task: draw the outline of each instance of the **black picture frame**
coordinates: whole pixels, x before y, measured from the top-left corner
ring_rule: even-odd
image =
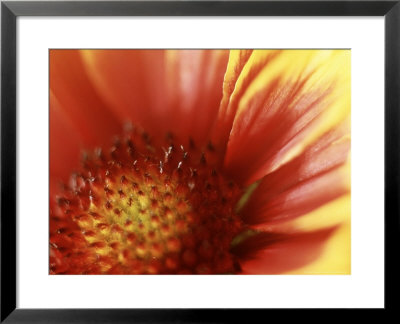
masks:
[[[173,322],[177,323],[196,322],[237,322],[247,318],[246,322],[270,320],[270,315],[283,310],[257,309],[246,310],[210,309],[205,310],[183,309],[24,309],[16,308],[16,168],[16,138],[17,134],[16,113],[16,42],[17,38],[16,19],[20,16],[384,16],[385,20],[385,257],[385,306],[383,310],[376,309],[376,314],[380,316],[396,310],[399,279],[398,269],[395,265],[399,255],[400,209],[399,199],[400,161],[400,110],[400,0],[393,1],[122,1],[81,2],[73,1],[2,1],[1,6],[1,322],[11,323],[88,323]],[[322,310],[294,310],[301,316],[310,316],[309,311],[320,312]],[[370,311],[367,316],[373,316]]]

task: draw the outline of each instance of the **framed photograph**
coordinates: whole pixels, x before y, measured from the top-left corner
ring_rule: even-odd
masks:
[[[399,190],[399,111],[400,1],[73,1],[2,1],[1,10],[1,320],[7,323],[54,322],[76,323],[97,322],[233,322],[254,316],[267,316],[273,310],[376,309],[379,315],[395,308],[394,292],[399,288],[394,256],[399,253]]]

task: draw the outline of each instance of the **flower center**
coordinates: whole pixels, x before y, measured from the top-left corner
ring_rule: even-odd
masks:
[[[117,139],[109,151],[98,150],[85,156],[81,172],[73,175],[69,185],[65,187],[56,207],[51,210],[51,266],[51,273],[64,273],[72,271],[79,273],[128,273],[132,274],[147,273],[153,274],[160,273],[235,273],[237,265],[230,251],[231,240],[242,230],[242,223],[234,211],[241,194],[241,189],[212,166],[217,154],[211,144],[202,150],[189,140],[186,146],[178,144],[170,135],[162,145],[153,145],[145,132],[131,129],[123,138]]]

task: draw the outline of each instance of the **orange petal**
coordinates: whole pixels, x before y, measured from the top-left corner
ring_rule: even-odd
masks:
[[[229,139],[224,165],[225,170],[240,183],[250,184],[289,160],[301,152],[306,146],[346,117],[350,111],[350,72],[348,51],[317,51],[288,50],[284,51],[254,51],[246,66],[256,64],[251,58],[256,55],[270,58],[257,75],[250,74],[251,69],[242,69],[243,79],[249,78],[248,84],[238,81],[237,86],[231,98],[231,102],[235,103],[236,111]]]
[[[164,51],[158,50],[81,50],[80,54],[89,77],[96,90],[109,107],[118,117],[120,121],[131,121],[135,123],[139,123],[146,124],[156,109],[162,110],[165,96],[165,85],[166,81],[164,77],[165,63]]]
[[[309,147],[299,156],[263,178],[240,213],[247,224],[264,224],[269,222],[286,220],[303,215],[350,191],[350,181],[349,170],[348,155],[350,148],[350,139],[344,134],[347,128],[345,124],[339,128],[326,134],[315,143]]]
[[[207,135],[215,116],[221,96],[223,75],[226,65],[227,51],[198,51],[190,50],[186,51],[136,50],[86,50],[81,52],[91,79],[100,93],[110,106],[122,120],[128,120],[143,127],[148,132],[157,137],[164,136],[167,132],[171,132],[179,138],[186,139],[190,135],[196,139],[202,140]]]
[[[215,126],[213,140],[217,143],[226,143],[227,141],[237,107],[237,100],[232,99],[233,103],[231,103],[231,97],[235,89],[236,83],[244,67],[252,54],[253,50],[231,50],[229,54],[229,60],[223,82],[223,96],[220,104],[217,121]],[[245,88],[245,86],[240,88],[242,93]],[[255,66],[251,67],[255,70]],[[256,73],[254,70],[252,74]],[[235,97],[239,97],[237,94]]]
[[[52,194],[59,190],[59,184],[67,181],[71,172],[79,166],[79,155],[83,145],[75,126],[66,114],[64,109],[61,108],[59,103],[52,92],[50,92],[50,107],[51,107],[49,119],[50,119],[50,135],[49,144],[50,148],[49,152],[50,158],[50,193]]]
[[[336,226],[312,232],[286,234],[282,234],[262,232],[244,241],[234,248],[233,252],[238,258],[243,274],[280,274],[288,272],[296,273],[296,269],[298,269],[317,260],[323,253],[325,245],[338,229],[340,226]],[[309,273],[314,273],[311,269]]]
[[[111,136],[118,134],[121,130],[121,125],[110,110],[108,106],[103,102],[96,92],[86,74],[78,50],[50,50],[50,88],[53,94],[57,99],[60,105],[73,124],[84,144],[88,146],[94,146],[110,142]],[[57,125],[50,125],[50,127],[57,127]],[[53,108],[50,105],[50,114]]]
[[[189,135],[197,142],[201,145],[209,138],[210,130],[214,123],[218,113],[218,109],[222,96],[222,87],[228,59],[228,51],[222,50],[178,50],[176,51],[167,51],[167,74],[169,82],[168,87],[168,95],[170,107],[174,111],[175,115],[171,116],[169,122],[173,127],[173,132],[184,138]]]

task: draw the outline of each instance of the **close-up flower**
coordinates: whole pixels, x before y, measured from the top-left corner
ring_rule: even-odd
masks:
[[[50,177],[49,274],[350,274],[350,93],[350,50],[50,50]]]

